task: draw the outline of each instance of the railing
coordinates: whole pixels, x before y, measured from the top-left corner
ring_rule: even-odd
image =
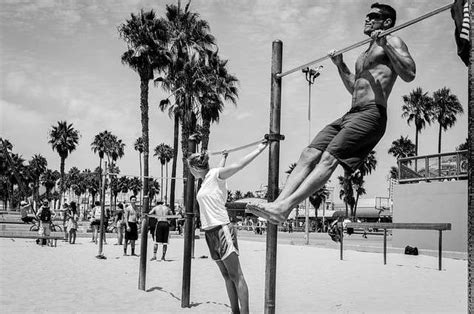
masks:
[[[432,181],[437,180],[441,181],[448,180],[466,180],[468,175],[468,151],[465,150],[448,153],[436,154],[403,158],[398,159],[399,183],[410,183],[422,181]]]

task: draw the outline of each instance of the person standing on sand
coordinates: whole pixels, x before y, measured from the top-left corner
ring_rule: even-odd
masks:
[[[163,204],[163,202],[158,202],[156,206],[147,214],[150,215],[156,215],[156,221],[157,219],[156,226],[154,232],[154,242],[155,240],[153,251],[153,256],[150,261],[158,260],[156,256],[158,249],[158,245],[161,244],[163,245],[163,250],[161,260],[165,262],[165,258],[167,250],[169,235],[169,222],[167,216],[173,214],[170,208]],[[149,218],[154,218],[153,216]]]
[[[202,153],[192,154],[188,159],[188,163],[190,171],[196,179],[204,179],[196,197],[200,207],[200,217],[206,240],[212,258],[218,266],[225,281],[226,288],[233,313],[249,313],[249,303],[248,288],[240,265],[236,229],[230,222],[225,205],[227,198],[227,185],[226,180],[242,169],[258,156],[267,146],[268,142],[264,141],[252,152],[247,155],[237,162],[225,167],[227,153],[224,153],[221,161],[219,167],[210,169],[208,161],[209,157],[207,153]]]
[[[124,213],[124,207],[122,203],[118,203],[118,209],[115,214],[115,222],[117,233],[117,241],[116,245],[122,245],[123,243],[124,229],[124,221],[123,217]]]
[[[95,205],[92,209],[91,219],[92,235],[92,241],[90,242],[94,242],[96,245],[98,242],[98,234],[100,225],[101,211],[101,205],[100,201],[95,201]]]
[[[45,198],[42,202],[42,206],[40,208],[37,213],[37,218],[40,222],[40,224],[38,232],[40,236],[45,237],[43,236],[49,237],[51,233],[51,224],[56,215],[55,211],[51,209],[49,205],[49,201]],[[43,244],[52,244],[51,240],[46,240],[46,242],[43,238]]]
[[[138,218],[138,213],[136,207],[136,196],[132,195],[130,198],[130,203],[125,209],[124,216],[125,226],[126,224],[125,239],[123,249],[123,255],[127,257],[127,248],[130,240],[131,252],[131,256],[139,256],[135,254],[135,242],[138,238],[138,228],[137,224]]]
[[[69,206],[70,208],[69,217],[67,225],[67,231],[69,235],[69,243],[71,244],[75,244],[77,231],[78,226],[77,221],[79,217],[78,214],[76,204],[74,201],[71,201]]]

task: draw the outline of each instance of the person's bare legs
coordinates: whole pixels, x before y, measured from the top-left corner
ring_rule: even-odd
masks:
[[[217,262],[218,265],[225,280],[227,292],[230,300],[233,313],[249,313],[249,304],[248,287],[245,280],[243,273],[241,269],[239,258],[236,253],[231,253],[225,260]]]
[[[264,203],[252,205],[248,205],[249,211],[258,216],[266,219],[273,224],[278,224],[284,222],[287,218],[294,206],[298,204],[317,190],[324,186],[338,165],[338,160],[328,152],[324,152],[319,162],[316,166],[302,182],[295,191],[285,198],[278,199],[271,203]]]
[[[289,176],[281,192],[277,198],[274,202],[280,201],[285,199],[289,196],[296,190],[309,174],[315,167],[320,160],[323,152],[315,148],[310,147],[306,147],[302,152],[297,163],[295,167]]]

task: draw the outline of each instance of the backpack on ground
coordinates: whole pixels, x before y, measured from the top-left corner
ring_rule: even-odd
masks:
[[[408,255],[418,255],[418,251],[417,247],[406,246],[405,249],[405,254]]]

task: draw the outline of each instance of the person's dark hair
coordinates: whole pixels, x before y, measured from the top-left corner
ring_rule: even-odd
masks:
[[[162,201],[158,201],[157,200],[156,205],[162,205],[165,203]]]
[[[133,200],[131,199],[133,198],[137,199],[135,195],[131,195],[129,199],[129,200]]]
[[[394,26],[396,21],[396,10],[392,7],[389,5],[377,3],[373,3],[371,6],[371,8],[376,8],[380,10],[382,15],[384,19],[390,18],[392,22],[391,25],[387,26],[390,28]]]
[[[101,205],[100,201],[95,201],[95,206],[100,206]]]

